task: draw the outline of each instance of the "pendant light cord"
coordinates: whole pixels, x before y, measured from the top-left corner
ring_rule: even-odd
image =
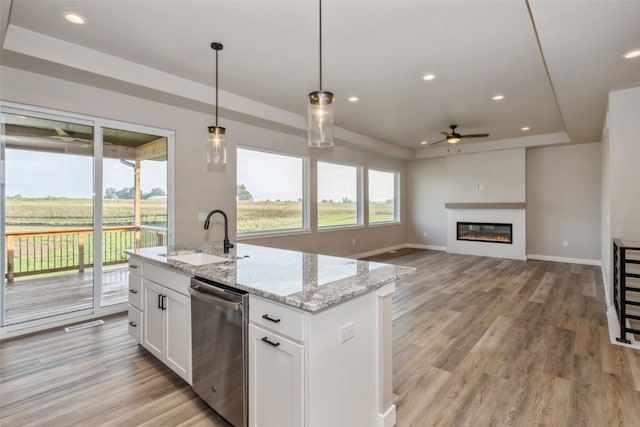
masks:
[[[215,105],[216,103],[215,109],[215,113],[216,119],[215,123],[216,129],[218,126],[218,77],[218,50],[216,50],[216,98]]]
[[[319,0],[319,63],[320,67],[319,74],[320,91],[322,91],[322,0]]]

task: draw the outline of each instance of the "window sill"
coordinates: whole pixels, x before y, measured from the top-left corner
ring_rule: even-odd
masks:
[[[263,238],[280,237],[298,235],[310,234],[312,232],[307,229],[297,229],[293,230],[271,231],[249,232],[241,234],[237,234],[236,239],[238,241],[246,240]]]
[[[332,226],[318,227],[317,232],[321,233],[322,232],[341,231],[347,229],[361,229],[365,228],[365,226],[361,224],[356,224],[354,225],[344,225]]]
[[[377,227],[386,226],[401,225],[401,222],[399,221],[389,221],[385,222],[378,222],[370,223],[369,222],[368,227]]]

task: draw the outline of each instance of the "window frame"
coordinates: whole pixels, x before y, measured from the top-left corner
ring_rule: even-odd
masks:
[[[241,232],[238,229],[239,220],[236,218],[236,240],[241,241],[256,238],[265,238],[277,236],[308,234],[310,233],[310,222],[309,193],[310,195],[309,175],[310,165],[309,156],[300,154],[296,154],[246,145],[237,145],[236,150],[236,155],[237,163],[239,158],[238,153],[239,150],[245,150],[280,156],[291,157],[301,159],[302,163],[302,224],[301,228],[295,228]],[[236,166],[236,188],[238,183],[238,174],[239,162]],[[237,205],[239,200],[236,200],[236,213],[238,210]]]
[[[357,164],[331,161],[318,159],[316,163],[316,228],[318,232],[329,231],[344,229],[362,228],[365,227],[364,220],[364,166]],[[318,172],[319,168],[317,164],[322,163],[355,168],[356,170],[356,223],[352,224],[321,226],[319,224],[319,211],[318,207],[319,203],[318,197],[318,190],[320,179]]]
[[[390,170],[372,167],[367,167],[367,225],[372,227],[388,225],[394,225],[401,224],[400,200],[401,196],[401,184],[400,186],[401,177],[400,172],[396,170]],[[370,186],[371,182],[369,173],[372,171],[377,172],[389,173],[393,175],[394,179],[394,201],[393,205],[394,213],[394,217],[392,220],[384,221],[371,221],[371,212],[370,207],[371,203],[370,196]]]

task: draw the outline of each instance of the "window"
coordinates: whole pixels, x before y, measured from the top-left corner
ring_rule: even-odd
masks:
[[[322,162],[318,162],[317,166],[318,218],[318,228],[355,225],[361,224],[359,204],[359,168],[357,167]]]
[[[304,200],[305,164],[304,157],[271,153],[244,148],[238,148],[237,153],[237,230],[238,234],[244,234],[298,230],[306,229]]]
[[[369,169],[368,173],[369,205],[369,224],[377,223],[394,222],[398,222],[397,195],[398,191],[397,178],[397,173]]]

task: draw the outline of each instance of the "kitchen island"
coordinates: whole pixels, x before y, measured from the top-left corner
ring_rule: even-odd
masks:
[[[189,284],[191,277],[198,277],[247,292],[249,296],[248,323],[248,425],[253,426],[392,426],[396,422],[392,391],[391,336],[391,301],[397,279],[413,273],[414,268],[244,244],[239,244],[230,254],[224,254],[210,246],[193,245],[147,248],[126,251],[130,256],[130,333],[146,348],[191,384],[191,344]]]

